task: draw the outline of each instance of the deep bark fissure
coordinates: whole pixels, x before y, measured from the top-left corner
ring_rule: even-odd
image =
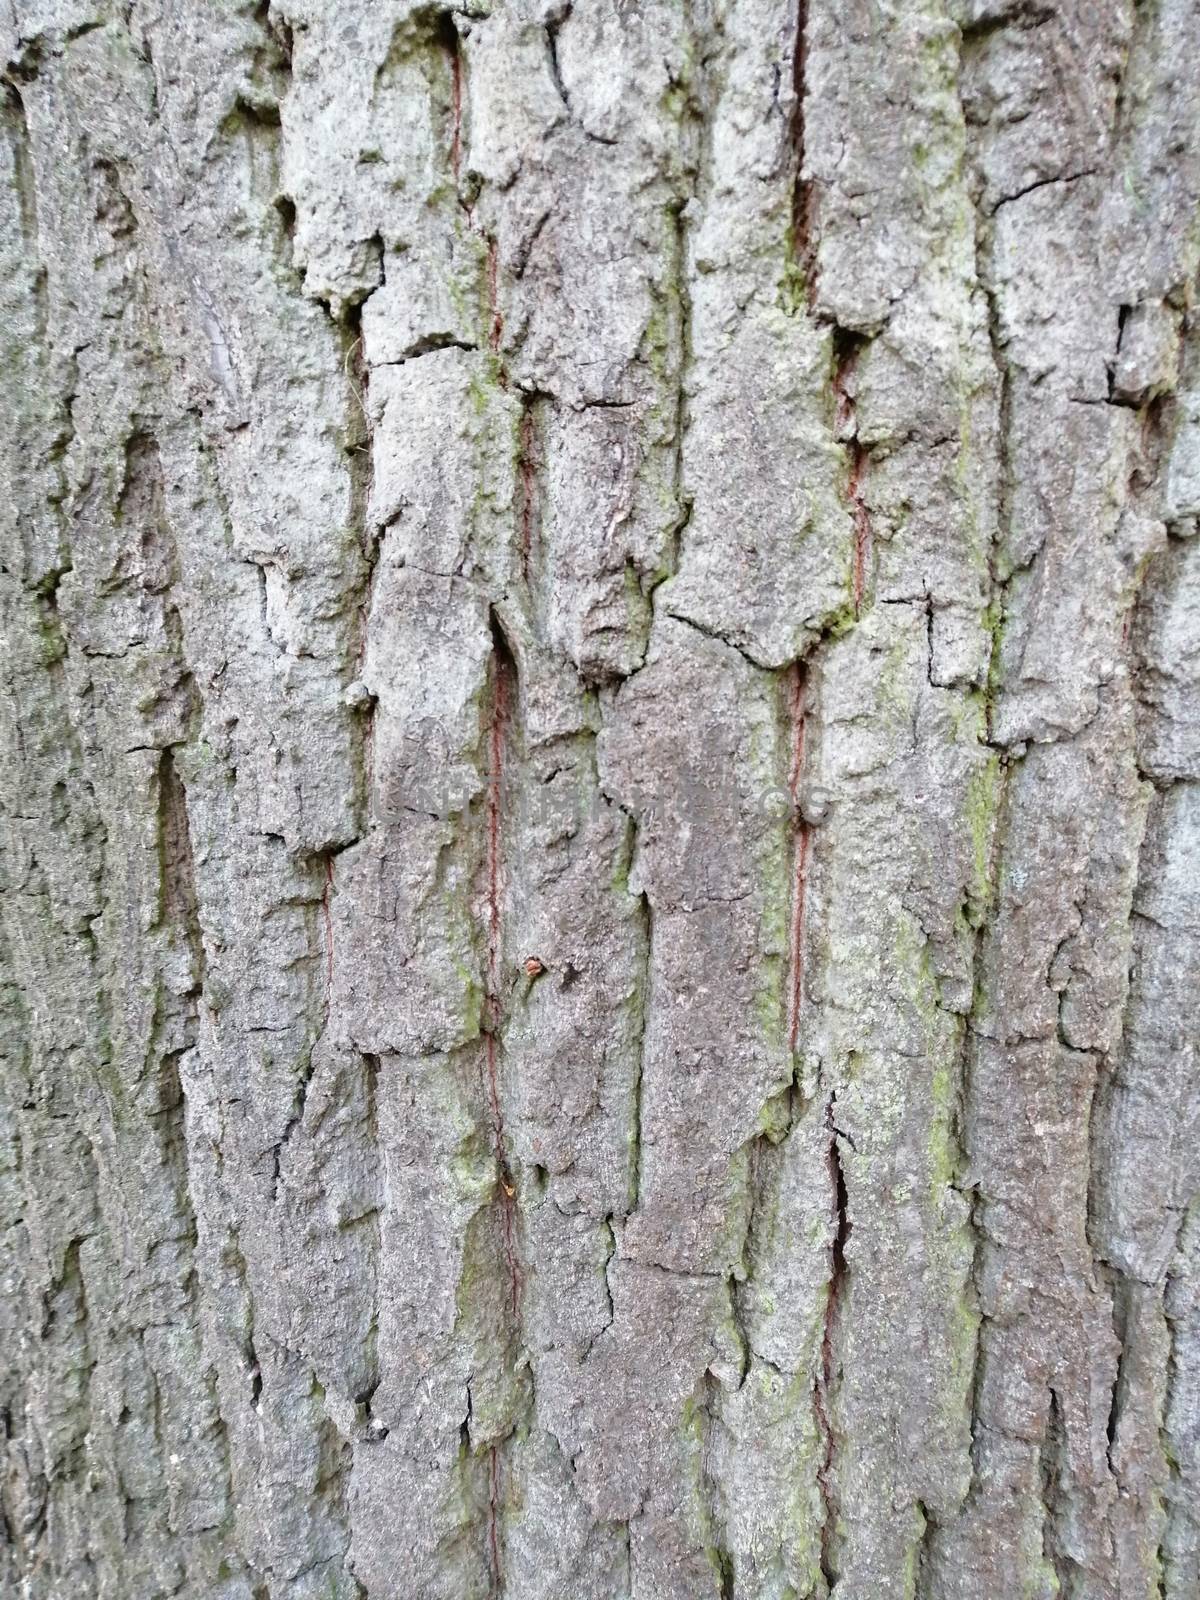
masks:
[[[808,696],[807,667],[798,664],[792,668],[786,688],[788,717],[791,735],[787,784],[791,804],[792,858],[791,910],[789,936],[788,1048],[793,1057],[797,1047],[803,1002],[805,913],[811,844],[811,829],[802,812],[802,790],[807,732]]]
[[[850,587],[853,612],[856,619],[860,616],[872,558],[873,536],[871,513],[864,492],[863,484],[869,453],[859,437],[856,400],[856,372],[861,355],[870,342],[863,336],[835,327],[833,337],[834,436],[844,443],[848,459],[846,494],[852,514],[853,532]]]
[[[489,1448],[488,1461],[487,1544],[492,1595],[497,1598],[503,1594],[504,1582],[501,1548],[501,1524],[502,1514],[501,1503],[501,1463],[499,1447],[494,1444]]]
[[[808,66],[809,0],[798,0],[792,63],[792,82],[793,104],[790,134],[793,167],[791,232],[793,253],[803,278],[809,306],[814,304],[817,291],[817,240],[814,236],[816,223],[817,193],[815,182],[804,175],[806,156],[806,99],[808,92]]]
[[[1187,1409],[1197,1350],[1189,1152],[1195,770],[1194,559],[1196,65],[1172,43],[1186,9],[976,4],[959,32],[931,15],[774,0],[765,8],[425,5],[399,20],[335,1],[283,22],[265,2],[215,22],[196,5],[62,26],[17,0],[0,128],[4,525],[0,530],[0,916],[14,983],[0,986],[1,1272],[17,1310],[0,1361],[0,1587],[76,1594],[300,1590],[353,1600],[395,1588],[719,1600],[912,1585],[921,1597],[1184,1584],[1197,1537]]]
[[[826,1106],[825,1125],[828,1132],[827,1155],[831,1196],[831,1240],[829,1248],[829,1271],[820,1347],[820,1365],[814,1389],[814,1408],[818,1426],[819,1446],[817,1480],[823,1507],[820,1535],[820,1568],[831,1592],[838,1578],[839,1504],[836,1481],[838,1434],[833,1415],[839,1371],[838,1326],[847,1278],[845,1249],[851,1230],[847,1191],[838,1141],[841,1136],[832,1123],[836,1096],[831,1094]]]
[[[518,427],[517,456],[517,524],[521,576],[527,588],[531,585],[538,554],[542,515],[540,481],[544,452],[544,409],[549,403],[548,397],[523,392]]]
[[[511,747],[518,690],[516,663],[499,622],[493,613],[488,717],[486,727],[484,942],[485,957],[482,1026],[484,1051],[484,1084],[492,1150],[496,1165],[502,1248],[509,1289],[509,1314],[515,1321],[519,1315],[522,1280],[517,1239],[516,1188],[508,1150],[500,1076],[504,1011],[503,980],[503,897],[506,872],[505,849],[506,754]]]

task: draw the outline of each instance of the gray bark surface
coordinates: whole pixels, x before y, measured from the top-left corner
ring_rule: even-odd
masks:
[[[1200,319],[1200,4],[1189,0],[469,0],[454,9],[404,0],[6,0],[0,192],[0,520],[0,1422],[0,1593],[35,1600],[1041,1600],[1195,1600],[1200,1594]]]

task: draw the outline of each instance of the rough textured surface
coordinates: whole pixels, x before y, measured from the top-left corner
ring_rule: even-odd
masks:
[[[402,0],[6,0],[0,194],[2,620],[0,1590],[24,1600],[1001,1600],[1194,1600],[1200,1589],[1200,369],[1200,5],[1181,0],[469,0],[454,9]]]

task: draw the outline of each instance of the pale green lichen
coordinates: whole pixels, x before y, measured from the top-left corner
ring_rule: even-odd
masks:
[[[901,633],[891,642],[884,660],[878,670],[876,680],[876,701],[881,710],[889,715],[889,719],[905,724],[912,715],[915,698],[914,674],[911,659],[911,643],[908,635]]]
[[[967,781],[963,810],[964,818],[970,834],[972,876],[968,886],[969,916],[978,925],[993,902],[995,887],[992,868],[992,848],[1000,795],[1001,769],[998,753],[990,750],[984,759],[975,767]]]

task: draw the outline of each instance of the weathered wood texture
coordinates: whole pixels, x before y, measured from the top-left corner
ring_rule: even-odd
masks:
[[[3,811],[2,1592],[31,1600],[805,1600],[1194,1600],[1200,1593],[1200,1148],[1196,1004],[1200,975],[1200,223],[1200,4],[1169,0],[468,0],[455,10],[403,0],[6,0],[0,231],[3,361]]]

